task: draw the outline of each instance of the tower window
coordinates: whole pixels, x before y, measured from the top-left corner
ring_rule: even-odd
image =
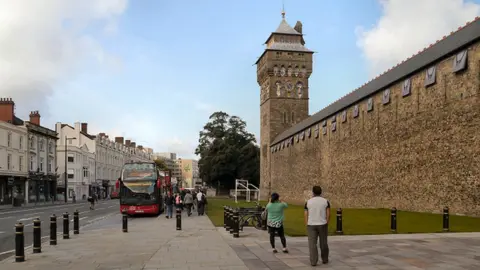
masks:
[[[291,122],[294,123],[295,123],[295,114],[292,110],[291,115]]]

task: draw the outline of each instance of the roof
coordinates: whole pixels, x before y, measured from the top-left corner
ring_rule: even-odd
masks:
[[[254,64],[257,64],[267,51],[278,51],[295,52],[314,53],[314,52],[305,47],[303,43],[303,38],[302,39],[302,43],[295,43],[281,42],[277,41],[273,43],[270,47],[266,48],[262,54],[257,60]],[[283,17],[280,24],[275,31],[271,33],[265,44],[267,44],[273,35],[294,35],[303,37],[303,34],[300,33],[290,26]]]
[[[91,135],[85,132],[81,131],[80,130],[80,134],[84,135],[85,136],[90,139],[95,139],[96,137],[95,135]],[[67,124],[61,124],[61,128],[65,127],[66,126],[72,129],[73,129],[75,128]]]
[[[298,35],[302,35],[302,34],[298,32],[288,24],[286,20],[283,18],[280,24],[277,28],[275,32],[272,33],[283,34]]]
[[[362,100],[408,76],[438,61],[450,56],[455,52],[472,44],[480,39],[480,17],[477,17],[473,22],[467,23],[464,27],[460,27],[456,32],[452,32],[448,37],[444,35],[443,39],[438,41],[422,51],[411,57],[367,83],[343,97],[301,122],[295,125],[283,132],[275,138],[271,145],[276,144],[289,137],[292,136],[305,129],[312,126],[321,121],[327,119],[346,108]]]

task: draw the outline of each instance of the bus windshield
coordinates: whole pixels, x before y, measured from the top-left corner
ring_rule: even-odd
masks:
[[[152,163],[130,163],[124,165],[122,175],[122,180],[125,182],[131,181],[146,180],[157,180],[157,176],[156,169],[155,165]]]

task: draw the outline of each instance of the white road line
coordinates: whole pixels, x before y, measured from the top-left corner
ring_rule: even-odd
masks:
[[[0,231],[0,234],[6,233],[7,232]]]
[[[106,207],[109,208],[116,207],[116,205],[111,205],[113,206]]]
[[[102,210],[106,208],[104,208],[98,208],[95,210]]]
[[[0,221],[2,219],[4,219],[14,218],[14,216],[9,216],[7,217],[0,217]]]
[[[66,205],[61,205],[55,206],[51,205],[53,206],[45,206],[35,207],[28,209],[19,210],[13,211],[4,212],[0,212],[0,215],[8,214],[12,214],[24,212],[39,210],[40,208],[47,209],[54,209],[62,207],[66,207]],[[77,204],[73,204],[67,205],[67,207],[77,205],[80,207],[84,205],[85,204],[86,206],[86,203],[81,203]]]
[[[34,219],[38,217],[29,217],[27,218],[23,218],[18,220],[18,222],[25,221],[33,220]]]
[[[29,224],[24,225],[24,227],[33,226],[33,224],[31,223]]]
[[[86,216],[81,218],[78,220],[82,220],[88,218],[88,216]]]

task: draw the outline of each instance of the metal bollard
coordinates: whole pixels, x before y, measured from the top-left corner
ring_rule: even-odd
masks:
[[[225,217],[226,219],[226,224],[225,228],[227,232],[230,230],[231,223],[230,222],[230,207],[227,206],[226,209]]]
[[[68,212],[67,212],[63,214],[63,239],[69,239],[69,216]]]
[[[79,213],[77,209],[74,213],[74,234],[79,234]]]
[[[122,216],[122,231],[125,233],[129,232],[128,231],[128,216],[126,211],[123,211]]]
[[[57,245],[57,218],[55,214],[53,214],[50,218],[50,245]]]
[[[397,210],[394,206],[391,210],[391,232],[392,232],[396,233],[397,231]]]
[[[336,233],[339,234],[343,234],[343,219],[342,210],[340,207],[338,210],[337,208],[337,212],[336,227]]]
[[[182,209],[178,208],[176,210],[176,230],[180,230],[182,229],[181,224],[181,210]]]
[[[233,234],[235,226],[234,219],[233,220],[233,215],[234,209],[232,208],[230,212],[230,226],[229,233],[232,234]]]
[[[33,222],[33,253],[41,253],[41,222],[39,218],[35,218]]]
[[[21,223],[17,223],[15,226],[15,262],[23,262],[25,261],[24,242],[24,225]]]
[[[227,211],[226,213],[227,206],[223,206],[224,222],[223,227],[226,228],[227,224],[226,226],[227,218],[226,220],[226,215]]]
[[[233,236],[235,238],[239,238],[239,226],[240,228],[239,219],[239,214],[238,209],[235,209],[233,212],[233,221],[234,225]]]
[[[449,209],[448,207],[444,207],[443,212],[443,230],[444,232],[448,232],[449,230]]]

